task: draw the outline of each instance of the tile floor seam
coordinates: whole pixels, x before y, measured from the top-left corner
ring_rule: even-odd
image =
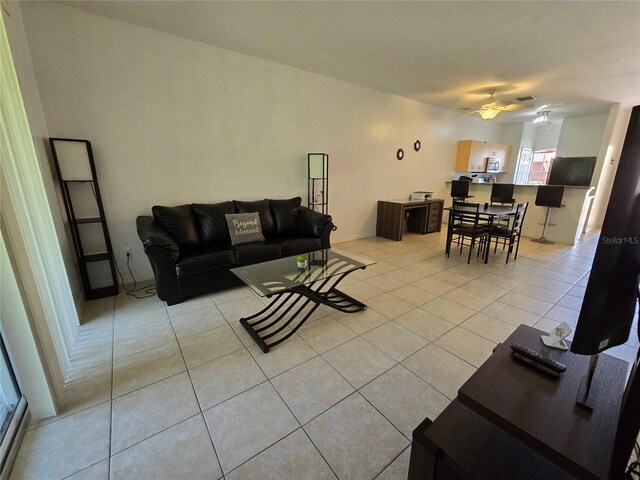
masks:
[[[112,329],[112,349],[111,380],[110,405],[110,415],[109,430],[108,449],[109,459],[107,469],[107,478],[111,479],[111,460],[112,448],[113,426],[113,394],[114,388],[115,366],[115,313],[116,315],[115,309],[116,305],[114,300],[112,315],[113,328]]]
[[[292,435],[299,430],[303,428],[300,426],[294,430],[275,442],[270,445],[266,447],[262,450],[244,461],[224,474],[225,476],[233,472],[250,461],[258,456],[262,453],[278,443],[283,440]]]
[[[319,416],[332,408],[350,396],[359,390],[351,384],[336,368],[321,355],[318,355],[326,365],[330,368],[342,378],[354,391],[345,397],[341,399],[327,408],[319,414],[316,415],[312,418],[303,424],[299,421],[303,427]],[[318,357],[313,358],[305,361],[303,364],[308,362]],[[289,370],[291,370],[302,364],[300,364]],[[274,379],[281,375],[280,373],[278,376],[274,377]]]
[[[67,419],[73,415],[86,411],[90,409],[104,404],[111,401],[111,399],[108,399],[101,402],[94,404],[73,412],[69,414],[61,414],[55,417],[55,419],[41,425],[36,426],[32,428],[28,428],[27,431],[34,431],[42,428],[56,423],[61,420]],[[41,420],[46,420],[45,418]]]
[[[72,367],[69,371],[70,374],[73,375],[84,372],[93,368],[95,368],[110,364],[112,363],[112,360],[107,360],[107,361],[99,363],[100,364],[90,365],[74,371]],[[68,384],[71,384],[67,381],[66,380],[63,386],[63,390]],[[70,363],[73,362],[74,359],[70,359]],[[71,382],[73,381],[72,379]]]
[[[219,328],[225,327],[227,325],[219,325],[215,327],[209,328],[205,330],[198,332],[198,333],[186,335],[178,338],[176,333],[175,332],[175,327],[172,322],[170,322],[175,334],[176,334],[176,340],[179,344],[180,340],[183,340],[205,333],[210,332]],[[230,326],[230,324],[228,320],[224,317],[226,323]],[[172,342],[168,342],[166,343],[170,343]]]
[[[407,437],[396,425],[369,400],[363,392],[362,393],[359,388],[357,391],[372,408],[377,412],[391,425],[401,434],[403,438],[407,439],[411,445],[412,439]],[[388,465],[379,472],[373,478],[377,477]],[[366,385],[362,387],[363,389]],[[371,383],[373,382],[369,382],[369,384]]]
[[[149,351],[169,344],[175,341],[179,341],[176,339],[174,340],[168,341],[143,350],[137,351],[133,353],[125,355],[114,356],[114,362],[116,361],[120,361],[127,358],[131,357],[135,355],[141,354]],[[171,325],[173,329],[173,326],[170,321]],[[114,346],[115,344],[115,339],[114,341]]]
[[[247,390],[247,391],[252,389],[258,386],[268,382],[272,388],[276,393],[285,406],[289,411],[293,418],[298,424],[298,428],[281,438],[264,448],[259,451],[244,462],[241,465],[245,463],[259,455],[266,450],[272,446],[278,443],[302,427],[301,423],[291,409],[280,393],[271,380],[266,374],[266,372],[262,371],[266,378],[266,380],[254,386]],[[232,469],[228,472],[226,472],[222,469],[222,465],[220,465],[222,471],[225,476],[240,467],[240,465]],[[256,362],[256,363],[260,369],[261,367],[256,360]],[[230,399],[225,400],[225,402],[220,403],[224,403]],[[238,396],[239,394],[234,396]],[[208,428],[208,422],[207,425]]]
[[[454,400],[451,400],[442,392],[425,380],[423,379],[407,367],[401,363],[397,364],[404,369],[410,374],[426,385],[428,386],[448,400],[452,401]]]
[[[477,371],[477,367],[453,352],[451,352],[447,349],[445,347],[441,346],[436,343],[437,341],[448,333],[454,330],[455,328],[461,326],[456,324],[456,326],[448,330],[442,334],[437,337],[419,350],[420,351],[432,344],[439,348],[456,357],[460,360],[466,363],[472,367]],[[478,335],[475,332],[474,335]],[[414,352],[414,354],[416,353],[418,352]],[[472,333],[474,332],[469,332]]]
[[[267,379],[269,381],[269,377],[266,373],[262,368],[262,367],[254,356],[251,352],[251,350],[247,347],[245,347],[251,356]],[[274,378],[295,368],[300,365],[298,364],[286,369],[274,376]],[[316,353],[310,360],[321,355],[317,354],[314,350],[314,353]],[[313,350],[310,346],[308,347],[312,350]]]
[[[245,393],[254,388],[262,385],[269,381],[268,379],[265,379],[254,385],[248,388],[247,388],[241,392],[236,393],[222,401],[221,401],[216,404],[206,408],[206,409],[201,411],[202,414],[208,412],[214,408],[219,406]]]
[[[471,330],[467,327],[466,328],[462,325],[466,322],[462,322],[458,327],[468,332],[477,336],[493,343],[494,343],[498,344],[502,342],[497,342],[494,340],[486,337],[478,333]],[[512,326],[510,327],[518,328],[517,327],[502,321],[498,319],[493,319],[497,321],[498,321],[507,326]]]
[[[372,480],[375,480],[379,478],[393,463],[409,449],[411,449],[412,445],[412,443],[411,443],[404,449],[385,466],[384,467]]]
[[[190,416],[181,420],[176,423],[162,429],[143,439],[139,440],[116,452],[110,455],[111,459],[136,446],[164,432],[198,416],[203,414],[202,412],[198,412]]]
[[[105,461],[106,460],[107,462],[110,458],[111,457],[106,457],[102,459],[75,472],[65,476],[60,480],[66,480],[77,474],[89,469]]]
[[[196,392],[190,372],[181,346],[176,334],[174,326],[170,319],[171,327],[173,331],[176,342],[181,355],[192,390],[195,399],[199,410],[199,414],[202,418],[204,424],[216,458],[220,472],[224,475],[221,462],[210,431],[209,426],[205,419],[200,400]],[[168,428],[171,428],[183,422],[178,422],[178,423]],[[168,314],[168,308],[165,301],[165,306]],[[231,327],[231,330],[235,333],[235,332]],[[189,417],[190,418],[196,417],[195,416]],[[239,339],[241,344],[242,344],[241,340]],[[189,420],[186,419],[182,421]]]
[[[301,427],[313,445],[320,454],[331,470],[335,474],[336,479],[340,480],[340,478],[337,474],[320,449],[316,444],[311,437],[310,433],[304,428],[311,422],[307,422]],[[357,389],[355,391],[348,395],[339,402],[333,405],[323,413],[324,413],[337,405],[343,401],[344,401],[356,394],[360,394]],[[319,417],[317,415],[314,419]],[[360,396],[364,397],[361,393]]]
[[[309,424],[309,423],[317,418],[349,397],[355,393],[359,393],[364,396],[360,391],[360,390],[374,381],[386,373],[400,364],[399,362],[394,365],[377,376],[359,388],[357,388],[353,385],[338,371],[327,360],[323,358],[324,361],[345,380],[354,391],[345,397],[337,401],[307,421],[303,425],[300,421],[302,427]]]
[[[185,370],[175,373],[161,379],[157,380],[145,385],[141,386],[122,394],[118,395],[114,397],[112,395],[112,401],[121,399],[124,397],[154,385],[187,372],[186,367]]]
[[[340,478],[335,471],[322,452],[315,443],[309,434],[304,428],[304,426],[300,426],[302,431],[311,443],[316,450],[318,452],[325,463],[334,475],[335,479],[340,480]],[[345,397],[345,399],[347,398],[349,397]]]

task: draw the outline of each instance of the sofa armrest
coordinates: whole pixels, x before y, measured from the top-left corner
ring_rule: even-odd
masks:
[[[183,300],[181,293],[176,271],[175,265],[180,256],[180,251],[179,246],[170,234],[153,222],[153,218],[148,216],[139,216],[136,221],[138,234],[144,246],[144,251],[148,258],[153,271],[156,283],[156,291],[159,298],[171,305],[179,303]]]
[[[148,247],[158,247],[166,251],[172,258],[175,263],[180,258],[180,248],[178,244],[170,234],[156,223],[155,223],[152,216],[140,216],[136,218],[137,231],[138,235],[142,242],[146,253]]]
[[[323,249],[330,248],[330,242],[329,238],[332,231],[336,229],[331,216],[315,211],[303,206],[300,206],[297,225],[297,231],[298,235],[320,238]]]

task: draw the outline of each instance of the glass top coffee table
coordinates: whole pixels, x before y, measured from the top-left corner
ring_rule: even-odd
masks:
[[[320,305],[325,305],[345,313],[352,313],[366,309],[366,305],[337,289],[337,285],[350,273],[368,267],[376,262],[365,258],[331,249],[326,249],[304,254],[307,258],[307,265],[303,268],[299,268],[296,260],[297,256],[287,257],[251,265],[230,269],[260,297],[275,297],[265,308],[253,315],[240,319],[240,322],[263,352],[268,353],[270,348],[281,343],[290,337],[307,321]]]

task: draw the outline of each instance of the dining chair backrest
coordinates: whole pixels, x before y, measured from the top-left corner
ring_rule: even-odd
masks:
[[[477,227],[479,219],[479,211],[480,203],[467,203],[458,200],[454,200],[453,205],[452,217],[454,226],[464,224],[466,225],[473,224],[474,228]]]
[[[529,202],[526,202],[517,204],[516,212],[513,218],[512,230],[512,234],[516,233],[520,234],[524,221],[528,207]]]
[[[492,186],[491,195],[490,199],[491,203],[509,204],[513,205],[515,201],[513,198],[514,192],[514,184],[509,184],[493,183]]]
[[[470,182],[465,180],[453,180],[451,186],[451,195],[454,199],[459,198],[465,199],[469,197],[469,190]]]

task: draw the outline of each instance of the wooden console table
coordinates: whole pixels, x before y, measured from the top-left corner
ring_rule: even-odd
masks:
[[[412,201],[399,199],[400,200],[378,200],[376,235],[393,240],[398,241],[402,240],[403,229],[405,217],[408,215],[408,231],[423,234],[441,231],[444,202],[442,199],[436,199]]]
[[[558,479],[597,479],[620,478],[637,434],[637,404],[639,391],[637,370],[632,372],[631,380],[627,383],[627,362],[602,353],[593,379],[599,384],[592,413],[575,404],[580,381],[588,369],[589,357],[544,347],[540,340],[541,331],[522,324],[504,343],[497,346],[493,354],[460,389],[457,397],[433,423],[428,418],[414,431],[409,479],[523,479],[553,478]],[[568,369],[557,379],[551,378],[513,359],[510,347],[511,343],[519,343],[542,353],[566,365]],[[626,385],[627,401],[622,403]]]

